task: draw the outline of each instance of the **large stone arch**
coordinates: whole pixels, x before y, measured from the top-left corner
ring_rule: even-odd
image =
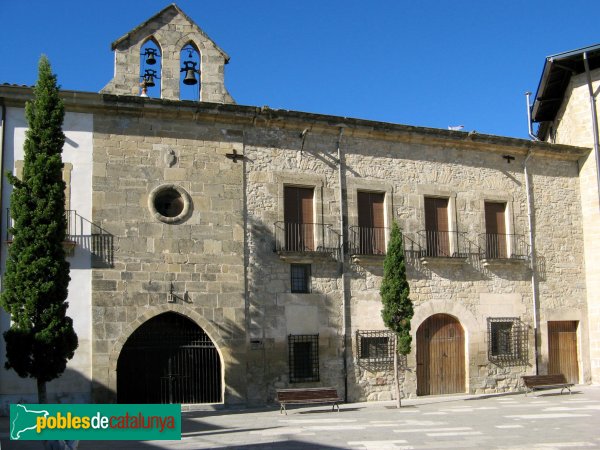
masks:
[[[119,356],[127,340],[136,329],[150,319],[163,313],[172,312],[180,314],[193,322],[203,330],[207,334],[214,344],[219,355],[222,369],[222,385],[224,390],[226,387],[226,373],[231,359],[228,351],[225,351],[225,344],[219,333],[217,328],[200,314],[191,308],[182,305],[174,304],[165,304],[151,307],[126,326],[121,335],[113,344],[109,357],[109,389],[113,392],[117,392],[117,364]]]

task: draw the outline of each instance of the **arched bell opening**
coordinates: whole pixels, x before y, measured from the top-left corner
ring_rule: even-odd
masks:
[[[162,62],[162,53],[159,44],[153,37],[147,39],[141,48],[140,55],[140,96],[159,98],[161,97],[161,84]]]
[[[201,56],[199,50],[193,42],[189,42],[183,46],[180,52],[180,60],[181,64],[180,73],[180,99],[185,100],[200,101],[201,67]]]
[[[145,322],[132,333],[124,344],[117,362],[117,403],[168,403],[222,403],[222,369],[221,358],[215,345],[205,331],[190,319],[178,313],[168,312],[154,317]]]

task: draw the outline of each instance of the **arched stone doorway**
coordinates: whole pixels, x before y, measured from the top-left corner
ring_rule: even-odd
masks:
[[[217,403],[222,401],[222,373],[220,356],[214,344],[206,333],[192,321],[184,316],[173,312],[166,312],[150,319],[137,328],[129,337],[122,349],[117,362],[117,399],[119,403]]]
[[[434,395],[458,393],[465,393],[465,340],[463,328],[458,320],[448,314],[434,314],[422,323],[417,331],[417,395]]]

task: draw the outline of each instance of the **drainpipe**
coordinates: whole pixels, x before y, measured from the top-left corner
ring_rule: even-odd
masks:
[[[527,106],[528,129],[528,134],[531,138],[531,139],[535,141],[539,141],[539,138],[533,134],[532,128],[531,113],[531,109],[530,98],[531,92],[528,91],[525,93]]]
[[[1,109],[0,130],[1,128],[0,137],[0,231],[3,218],[3,198],[4,172],[4,161],[5,147],[6,125],[6,106],[4,102],[4,98],[0,98]],[[2,289],[2,277],[0,277],[0,292]],[[0,257],[0,274],[2,271],[2,263]]]
[[[583,57],[584,65],[588,87],[592,118],[592,124],[594,144],[594,154],[596,162],[598,195],[600,200],[600,165],[599,148],[598,125],[598,119],[596,111],[596,106],[588,60],[587,52],[583,52]]]
[[[348,385],[347,362],[347,299],[346,284],[345,261],[345,254],[344,247],[345,237],[343,213],[344,209],[343,184],[341,142],[343,134],[343,127],[339,127],[339,132],[337,146],[338,172],[339,196],[339,214],[340,236],[340,259],[342,291],[342,318],[343,340],[342,352],[343,356],[344,390],[344,401],[348,403]]]
[[[534,328],[534,346],[535,368],[535,375],[539,375],[538,352],[538,339],[539,323],[538,308],[539,304],[538,299],[536,266],[536,255],[534,238],[533,217],[532,212],[533,208],[531,194],[527,164],[532,154],[532,150],[530,149],[523,163],[527,203],[527,211],[529,231],[529,243],[531,254],[531,273],[532,295],[533,318]]]

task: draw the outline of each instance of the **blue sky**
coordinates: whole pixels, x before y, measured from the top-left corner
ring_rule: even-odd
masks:
[[[328,114],[420,126],[446,128],[450,125],[464,125],[467,131],[527,138],[524,91],[536,91],[545,56],[599,43],[598,0],[504,0],[454,1],[412,0],[381,1],[325,0],[318,1],[178,0],[177,5],[201,27],[232,58],[226,69],[226,85],[237,103]],[[63,89],[99,91],[113,75],[112,42],[165,7],[169,2],[156,0],[84,1],[0,0],[0,83],[34,84],[36,76],[37,61],[42,53],[47,54]]]

